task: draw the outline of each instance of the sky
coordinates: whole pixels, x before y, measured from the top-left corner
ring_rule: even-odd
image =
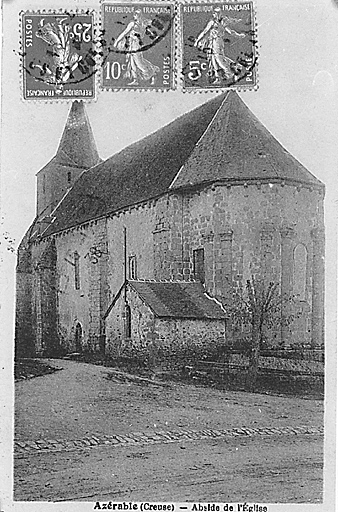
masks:
[[[327,255],[328,275],[333,276],[330,261],[332,255],[336,216],[334,212],[338,155],[337,132],[337,108],[338,44],[336,34],[338,22],[338,8],[333,0],[256,0],[256,21],[258,26],[259,60],[259,91],[245,91],[240,95],[256,115],[283,145],[326,185],[326,217],[328,248]],[[4,29],[2,79],[2,115],[1,119],[2,137],[1,163],[2,175],[2,232],[8,232],[16,247],[35,215],[35,199],[36,173],[55,155],[71,103],[29,102],[21,99],[21,75],[19,49],[19,12],[28,8],[35,10],[44,7],[42,3],[35,0],[3,0],[3,25]],[[170,92],[100,91],[96,102],[88,103],[87,110],[100,155],[104,159],[129,144],[166,124],[187,111],[215,96],[212,92],[184,93],[179,90]],[[8,297],[12,297],[13,283],[12,277],[15,256],[6,252],[6,286]],[[98,7],[98,1],[72,1],[74,7]],[[64,0],[52,4],[59,9],[70,5]]]
[[[338,100],[337,96],[338,72],[338,40],[337,36],[338,6],[335,0],[257,0],[255,4],[260,58],[258,63],[259,85],[258,91],[246,91],[240,94],[242,98],[256,115],[285,148],[326,185],[325,214],[327,244],[326,249],[326,329],[328,342],[333,342],[335,337],[336,230],[338,142],[337,138]],[[1,184],[2,232],[8,232],[16,248],[35,215],[35,199],[36,173],[55,155],[71,103],[29,102],[21,99],[21,88],[19,12],[28,9],[35,10],[50,7],[51,1],[3,0],[3,18],[1,122]],[[184,93],[179,90],[169,92],[99,91],[97,101],[86,104],[87,113],[91,123],[100,156],[104,159],[131,143],[154,131],[179,116],[215,96],[212,92]],[[13,339],[14,283],[15,254],[3,249],[2,259],[2,323],[7,341]],[[73,0],[54,0],[52,8],[99,8],[99,1]]]

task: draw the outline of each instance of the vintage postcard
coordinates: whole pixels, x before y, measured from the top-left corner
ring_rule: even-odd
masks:
[[[4,0],[2,7],[1,152],[1,326],[2,338],[1,391],[0,512],[61,512],[113,510],[147,512],[215,512],[334,511],[336,503],[335,474],[336,440],[336,304],[337,110],[337,43],[338,4],[334,0],[286,2],[282,0],[54,0]]]

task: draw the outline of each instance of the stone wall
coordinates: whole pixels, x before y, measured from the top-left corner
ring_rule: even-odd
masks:
[[[37,264],[51,238],[36,242],[26,250],[31,251],[31,269],[27,272],[18,272],[18,303],[17,332],[32,329],[38,353],[42,351],[42,307],[44,302],[55,303],[58,336],[63,350],[75,350],[75,326],[81,325],[83,350],[102,350],[104,334],[111,337],[102,318],[124,281],[124,227],[127,227],[127,256],[136,258],[137,279],[194,279],[193,250],[204,248],[205,282],[208,293],[225,301],[229,300],[231,289],[237,289],[254,274],[281,284],[282,292],[288,296],[297,294],[299,318],[288,327],[279,328],[269,335],[275,345],[282,341],[285,347],[300,343],[314,346],[323,344],[324,306],[324,247],[323,196],[321,192],[298,186],[258,183],[247,185],[214,185],[183,193],[171,193],[160,198],[116,213],[107,218],[89,222],[53,236],[57,252],[55,278],[56,297],[50,300],[41,287],[46,280],[38,270]],[[172,337],[171,331],[185,337],[184,329],[173,322],[152,336]],[[78,259],[79,287],[75,286],[75,254]],[[140,319],[134,319],[132,323],[141,326]],[[28,317],[31,307],[31,323]]]
[[[127,289],[126,299],[131,311],[131,337],[127,341],[124,335],[125,329],[124,289],[106,319],[106,353],[114,355],[122,355],[126,348],[130,354],[135,350],[135,355],[140,353],[147,348],[154,356],[159,348],[163,348],[169,352],[185,346],[198,346],[202,347],[214,342],[225,344],[225,320],[175,319],[157,318],[149,307],[129,285]]]
[[[36,354],[50,356],[59,354],[58,317],[58,298],[57,255],[57,251],[54,240],[50,239],[45,241],[37,246],[32,246],[32,274],[31,281],[32,285],[31,302],[31,319],[32,331]]]
[[[111,296],[107,282],[108,248],[106,225],[106,219],[101,219],[68,231],[56,236],[56,243],[58,254],[57,270],[58,274],[59,318],[59,332],[63,347],[69,351],[75,351],[75,333],[77,324],[80,324],[82,331],[82,342],[83,350],[97,351],[101,349],[102,338],[104,334],[104,324],[102,317],[108,306]],[[75,259],[78,259],[78,278],[76,283],[75,272]]]
[[[32,337],[34,340],[36,353],[43,354],[44,348],[42,341],[42,312],[44,301],[48,300],[41,283],[47,280],[38,272],[37,263],[48,244],[54,239],[57,255],[55,279],[56,301],[56,316],[58,335],[62,349],[66,351],[76,351],[75,331],[79,323],[82,331],[82,350],[97,351],[103,348],[105,329],[104,314],[124,281],[124,252],[123,239],[125,226],[127,230],[127,259],[131,256],[137,256],[137,276],[141,278],[154,278],[154,257],[156,250],[156,233],[154,233],[159,217],[158,210],[163,209],[162,204],[166,204],[167,198],[162,198],[104,219],[96,220],[67,230],[46,239],[34,242],[28,250],[24,249],[23,254],[31,252],[32,272],[18,275],[18,332],[26,332],[31,322]],[[75,286],[75,254],[78,260],[79,286]],[[32,295],[31,300],[27,299],[28,289]]]
[[[25,238],[19,246],[18,251],[16,273],[16,306],[15,329],[15,353],[16,357],[28,357],[35,354],[35,350],[33,328],[32,301],[33,287],[32,251]]]
[[[259,368],[266,368],[272,370],[285,370],[297,372],[319,373],[324,375],[324,362],[319,360],[317,361],[313,360],[284,358],[278,357],[259,357]],[[249,357],[241,354],[230,354],[227,360],[227,363],[240,366],[246,369],[249,365]]]
[[[130,351],[134,348],[138,351],[145,349],[154,341],[154,314],[148,306],[144,304],[136,292],[128,286],[126,298],[131,311],[131,336],[127,341],[125,338],[125,312],[124,289],[106,319],[106,353],[113,355],[121,355],[126,348]]]
[[[304,297],[296,296],[296,313],[301,316],[287,327],[280,328],[279,333],[273,333],[274,343],[278,343],[282,340],[285,346],[300,343],[311,343],[318,346],[324,342],[322,329],[324,309],[323,305],[324,283],[323,260],[323,232],[323,196],[321,192],[304,187],[273,184],[254,184],[246,186],[212,186],[183,196],[171,195],[168,216],[173,225],[169,247],[174,255],[171,265],[171,275],[177,279],[193,279],[193,249],[204,248],[205,260],[205,281],[208,292],[212,295],[226,301],[232,288],[239,290],[242,284],[253,275],[263,278],[267,282],[272,281],[281,284],[281,293],[288,297],[296,295],[299,289],[304,289]],[[295,254],[300,245],[304,248],[305,260],[303,264],[303,272],[297,272],[295,265]],[[304,287],[299,282],[299,275],[304,275]],[[290,318],[290,310],[284,310],[284,316]],[[312,310],[315,311],[316,322],[312,321]],[[181,253],[181,265],[176,264]]]
[[[183,346],[188,344],[191,345],[200,345],[201,347],[214,342],[222,342],[226,343],[225,338],[225,320],[195,319],[163,319],[155,318],[154,335],[154,339],[161,345],[166,346],[169,348],[178,344]]]
[[[37,215],[43,214],[48,215],[54,209],[61,200],[67,191],[74,183],[84,170],[80,167],[68,167],[64,165],[56,164],[52,161],[43,168],[37,175]]]
[[[62,352],[75,351],[76,347],[76,327],[80,324],[82,333],[82,350],[100,351],[100,345],[104,332],[104,323],[101,318],[108,306],[110,299],[110,293],[107,283],[107,264],[108,256],[107,252],[106,219],[78,227],[31,244],[31,290],[30,313],[32,328],[32,334],[37,354],[46,355],[46,345],[43,341],[44,331],[50,317],[55,319],[58,343]],[[53,271],[47,266],[40,264],[44,253],[49,244],[55,244],[55,267]],[[75,276],[75,262],[76,258],[78,263],[77,274],[77,284]],[[51,311],[48,315],[44,317],[44,311]],[[20,301],[27,305],[27,300]],[[26,319],[25,326],[30,323]],[[21,310],[23,306],[16,308]],[[20,276],[20,283],[23,282]]]
[[[123,212],[114,214],[107,220],[107,233],[109,257],[108,274],[108,281],[113,297],[124,282],[124,227],[127,231],[127,278],[130,279],[129,270],[129,257],[133,256],[136,257],[136,277],[139,279],[154,279],[154,263],[156,248],[156,244],[154,244],[154,233],[159,217],[157,212],[162,209],[162,205],[166,203],[166,198],[160,198],[159,200],[146,203],[129,209]]]

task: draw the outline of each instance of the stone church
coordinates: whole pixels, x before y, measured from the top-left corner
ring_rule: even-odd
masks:
[[[300,313],[291,326],[281,326],[267,343],[277,343],[279,347],[306,345],[313,348],[322,346],[324,325],[324,185],[287,151],[258,120],[234,91],[221,94],[104,161],[100,159],[83,103],[74,101],[56,154],[37,174],[37,215],[19,246],[17,267],[16,322],[16,352],[21,355],[55,355],[71,351],[99,351],[114,354],[127,342],[141,346],[198,340],[233,342],[226,305],[236,291],[253,275],[278,283],[284,296],[294,296]]]

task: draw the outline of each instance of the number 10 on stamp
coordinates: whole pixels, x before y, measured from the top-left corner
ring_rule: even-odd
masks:
[[[102,74],[102,88],[113,89],[172,89],[174,84],[174,75],[173,71],[174,57],[173,25],[174,19],[174,6],[169,3],[152,1],[151,3],[114,4],[102,3],[103,35],[102,44],[104,56]]]

